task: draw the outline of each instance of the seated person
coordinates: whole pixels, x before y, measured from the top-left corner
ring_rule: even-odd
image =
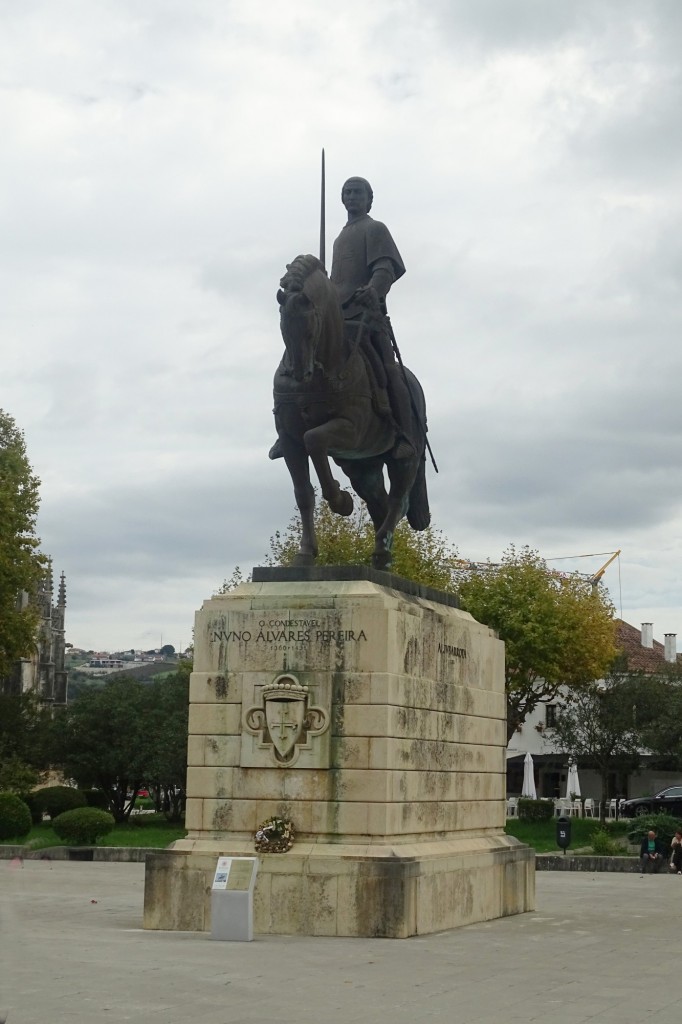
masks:
[[[663,844],[657,837],[655,831],[651,830],[643,839],[640,848],[640,863],[642,874],[650,872],[656,873],[660,870],[665,858],[665,850]]]
[[[672,840],[671,846],[670,865],[670,870],[677,873],[678,875],[682,875],[682,830],[677,830]]]

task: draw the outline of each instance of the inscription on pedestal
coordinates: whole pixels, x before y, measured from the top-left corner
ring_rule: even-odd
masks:
[[[300,644],[321,643],[321,644],[366,642],[368,638],[365,630],[330,628],[328,624],[318,620],[259,620],[258,628],[242,629],[227,629],[223,619],[209,625],[209,639],[211,643],[250,643],[271,645],[276,644]]]
[[[211,660],[216,669],[227,673],[234,667],[243,672],[314,672],[336,670],[355,664],[375,641],[372,628],[365,623],[358,623],[355,617],[320,608],[298,615],[290,610],[279,615],[257,610],[244,611],[239,610],[226,615],[211,616],[206,623],[204,635],[211,653]]]

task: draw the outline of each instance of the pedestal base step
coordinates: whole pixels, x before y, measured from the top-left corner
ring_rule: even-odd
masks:
[[[436,932],[535,909],[534,851],[511,837],[501,836],[472,837],[390,846],[354,846],[339,844],[297,843],[289,853],[262,855],[255,893],[255,933],[400,938]],[[149,929],[199,931],[210,930],[210,887],[218,856],[253,856],[253,849],[243,841],[185,840],[177,845],[187,847],[153,854],[146,859],[144,927]]]

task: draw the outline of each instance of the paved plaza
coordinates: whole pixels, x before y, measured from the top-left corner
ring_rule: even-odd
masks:
[[[0,861],[0,1021],[7,1013],[7,1024],[180,1024],[418,1024],[435,1021],[485,1024],[536,1021],[546,1024],[672,1024],[682,1018],[681,926],[682,877],[538,872],[537,912],[431,936],[406,940],[264,937],[249,943],[219,943],[202,934],[145,932],[141,928],[144,870],[140,864],[84,863],[29,861],[22,867]]]

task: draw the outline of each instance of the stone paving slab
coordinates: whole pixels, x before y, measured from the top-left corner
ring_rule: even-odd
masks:
[[[682,1013],[679,908],[682,903],[682,877],[543,872],[537,876],[537,912],[426,937],[404,940],[262,937],[251,943],[219,943],[202,934],[146,932],[141,929],[144,869],[138,864],[26,861],[23,867],[0,862],[0,1021],[6,1012],[8,1024],[120,1024],[124,1022],[167,1024],[416,1024],[421,1022],[583,1024],[674,1024]]]

